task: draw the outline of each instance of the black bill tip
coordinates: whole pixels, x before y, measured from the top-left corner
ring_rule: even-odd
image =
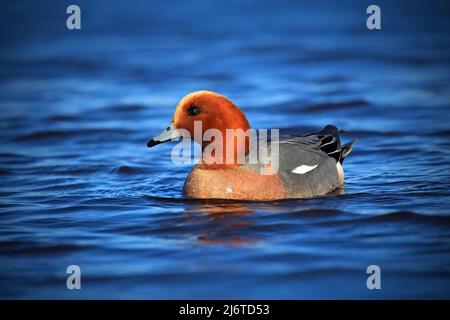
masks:
[[[152,147],[162,143],[164,141],[159,141],[152,139],[147,142],[147,147],[151,148]]]

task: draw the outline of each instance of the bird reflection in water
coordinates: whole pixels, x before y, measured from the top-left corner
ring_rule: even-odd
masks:
[[[205,217],[209,220],[200,231],[198,237],[199,242],[206,244],[220,244],[235,247],[257,244],[260,240],[258,229],[253,221],[255,218],[253,204],[248,202],[234,202],[228,201],[212,202],[207,202],[198,204],[186,210],[190,219],[198,219],[200,215],[204,219]],[[264,205],[265,209],[269,211],[271,206],[259,203],[258,208]]]

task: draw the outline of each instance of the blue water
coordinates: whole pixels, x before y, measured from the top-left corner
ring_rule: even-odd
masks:
[[[0,89],[0,206],[0,298],[289,298],[450,298],[450,36],[450,7],[447,1],[375,1],[382,9],[382,30],[370,31],[365,28],[367,1],[311,1],[303,2],[235,0],[222,3],[210,1],[75,1],[82,9],[82,31],[68,31],[65,26],[67,1],[30,2],[17,1],[1,4]],[[345,193],[316,199],[267,202],[200,201],[185,199],[180,192],[190,165],[176,166],[170,160],[171,145],[165,144],[149,150],[145,142],[168,124],[176,103],[187,92],[206,88],[226,95],[245,111],[253,128],[280,128],[289,132],[308,133],[330,123],[350,132],[343,139],[359,138],[345,165],[346,177]],[[66,289],[66,267],[73,264],[81,267],[82,290]],[[381,267],[381,290],[366,289],[366,267],[373,264]]]

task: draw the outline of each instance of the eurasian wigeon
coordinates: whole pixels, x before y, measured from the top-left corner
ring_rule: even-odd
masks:
[[[201,121],[201,137],[209,129],[214,128],[223,133],[223,152],[212,153],[208,155],[209,159],[195,165],[186,179],[183,189],[184,195],[194,198],[212,199],[273,200],[289,198],[308,198],[325,195],[343,186],[344,182],[344,172],[342,166],[344,159],[351,152],[354,141],[341,146],[339,135],[340,131],[334,126],[328,125],[317,133],[298,136],[285,137],[276,141],[278,161],[277,169],[262,174],[262,167],[267,168],[267,164],[242,163],[237,160],[239,151],[243,151],[244,158],[248,158],[250,140],[246,136],[244,146],[238,150],[236,136],[227,136],[227,129],[241,129],[243,133],[250,128],[248,120],[241,110],[232,102],[224,96],[210,91],[196,91],[187,95],[178,103],[170,125],[147,143],[148,148],[180,136],[179,132],[186,130],[195,140],[194,121]],[[214,139],[206,142],[201,138],[202,150],[202,156],[205,157],[205,151]],[[232,150],[226,150],[228,144],[225,140],[229,137],[233,138]],[[230,151],[234,157],[225,158]]]

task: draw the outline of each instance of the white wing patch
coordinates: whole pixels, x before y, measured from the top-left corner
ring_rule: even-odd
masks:
[[[227,187],[226,188],[226,194],[234,193],[233,192],[233,191],[231,187],[229,186]]]
[[[312,166],[304,165],[300,165],[290,172],[297,174],[304,174],[312,170],[313,170],[318,166],[316,165]]]

